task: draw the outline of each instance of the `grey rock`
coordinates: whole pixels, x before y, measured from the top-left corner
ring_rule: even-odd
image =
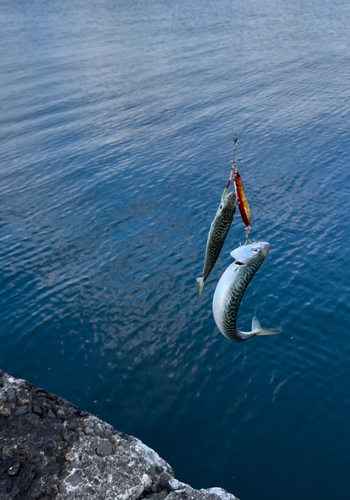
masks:
[[[28,492],[30,497],[34,499],[36,499],[42,497],[42,494],[39,488],[34,488],[36,489],[32,489]]]
[[[95,450],[96,450],[99,443],[99,440],[98,439],[94,439],[91,444],[92,448]]]
[[[11,491],[9,498],[9,499],[13,499],[19,494],[21,490],[16,486],[14,486]]]
[[[101,486],[98,490],[98,493],[101,498],[105,498],[107,492],[107,488],[105,486]]]
[[[115,430],[112,426],[57,396],[36,387],[22,380],[11,377],[0,370],[0,407],[1,411],[0,442],[0,499],[10,500],[38,498],[43,500],[141,500],[145,498],[156,500],[237,500],[235,496],[219,488],[198,491],[175,479],[173,470],[159,455],[136,438]],[[12,410],[4,413],[5,409]]]
[[[79,408],[77,407],[69,406],[66,410],[67,415],[75,415],[79,412]]]
[[[44,412],[43,412],[42,408],[38,405],[33,405],[32,409],[34,413],[39,415],[43,415]]]
[[[57,463],[50,465],[47,467],[46,468],[46,473],[51,474],[59,474],[59,473],[61,470],[61,466]]]
[[[64,440],[70,443],[72,443],[74,440],[75,436],[76,436],[74,432],[71,432],[67,433],[63,433],[63,436]]]
[[[66,426],[69,430],[76,431],[78,428],[79,427],[77,421],[75,420],[71,420],[73,421],[68,421],[66,425]]]
[[[22,405],[24,406],[20,406],[15,410],[14,415],[14,416],[18,416],[26,414],[28,411],[28,406],[26,405]]]
[[[8,471],[8,475],[11,476],[16,476],[18,474],[20,467],[20,462],[16,462],[10,467],[9,467]]]
[[[98,444],[97,449],[96,451],[99,456],[105,457],[111,455],[113,452],[113,446],[111,442],[109,440],[105,439]]]
[[[38,415],[31,413],[29,415],[28,413],[25,417],[27,421],[32,423],[35,424],[40,420],[40,417]]]
[[[65,481],[68,483],[73,484],[71,485],[76,486],[81,480],[81,476],[77,474],[73,474],[73,475],[67,477]]]
[[[81,468],[85,468],[91,466],[93,462],[92,461],[88,459],[88,460],[83,461],[81,464]]]
[[[11,404],[15,404],[16,402],[16,390],[14,388],[10,387],[7,392],[8,398],[8,403]]]
[[[164,499],[168,496],[168,492],[166,491],[162,491],[158,493],[152,493],[145,496],[146,499],[153,500],[166,500]]]
[[[63,498],[67,498],[66,495],[67,491],[65,483],[64,484],[63,482],[58,485],[58,491],[61,495],[62,500]],[[57,497],[60,498],[60,495]]]
[[[159,467],[155,467],[151,466],[153,467],[148,468],[146,472],[151,478],[155,481],[157,477],[158,476],[163,473],[163,469]]]
[[[161,488],[165,488],[166,484],[167,486],[168,480],[169,480],[171,476],[170,475],[163,472],[160,476],[158,482]]]
[[[161,491],[161,492],[157,494],[157,500],[164,500],[168,494],[166,491]]]

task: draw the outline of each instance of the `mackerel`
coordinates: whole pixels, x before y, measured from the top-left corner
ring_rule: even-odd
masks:
[[[266,258],[270,245],[266,242],[258,242],[238,247],[232,251],[231,255],[236,261],[228,267],[221,277],[216,288],[213,299],[213,313],[216,324],[221,333],[228,339],[236,342],[240,342],[248,340],[253,337],[263,335],[271,335],[281,333],[281,329],[262,328],[258,320],[255,316],[252,321],[252,331],[248,332],[242,332],[237,327],[237,318],[240,305],[245,292],[252,279]]]
[[[210,230],[208,234],[205,255],[205,259],[203,269],[203,277],[196,278],[199,285],[199,296],[203,289],[204,285],[218,258],[232,223],[236,210],[236,200],[237,200],[235,192],[230,192],[222,197],[221,202],[214,219],[211,224]]]

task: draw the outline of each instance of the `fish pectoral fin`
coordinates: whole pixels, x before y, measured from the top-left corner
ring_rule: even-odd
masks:
[[[230,252],[231,257],[236,260],[238,260],[239,255],[239,251],[241,247],[239,247]],[[241,265],[244,263],[240,263]]]
[[[252,332],[256,334],[254,335],[260,336],[267,335],[271,335],[278,334],[282,332],[282,328],[262,328],[260,322],[255,316],[252,321]]]
[[[203,290],[205,282],[204,283],[203,277],[198,277],[196,280],[199,285],[198,296],[200,296]]]

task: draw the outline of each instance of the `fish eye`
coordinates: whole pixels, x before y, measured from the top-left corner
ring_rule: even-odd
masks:
[[[260,250],[257,248],[252,248],[251,251],[253,252],[257,252]]]
[[[222,203],[219,208],[221,211],[222,207]]]

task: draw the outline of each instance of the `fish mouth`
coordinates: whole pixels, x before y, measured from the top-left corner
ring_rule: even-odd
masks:
[[[236,202],[237,198],[235,192],[233,191],[227,194],[224,200],[224,207],[227,208],[231,208],[231,209],[236,206]]]
[[[251,245],[252,249],[252,251],[256,251],[259,250],[264,254],[265,258],[270,248],[270,244],[268,242],[262,241],[261,242],[257,241]]]
[[[266,242],[263,242],[259,244],[260,248],[266,258],[267,255],[270,247],[270,244]]]

